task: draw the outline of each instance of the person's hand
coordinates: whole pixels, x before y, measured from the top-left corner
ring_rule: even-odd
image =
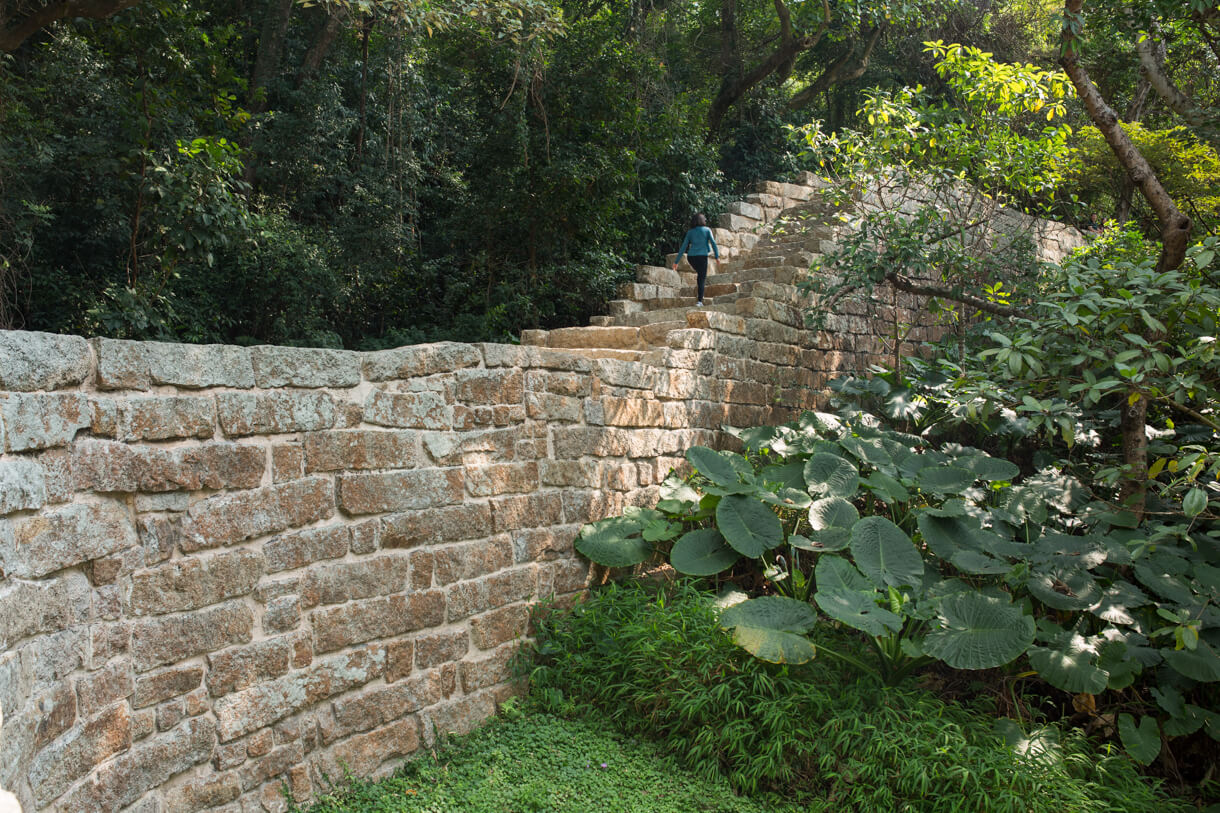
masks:
[[[678,263],[674,263],[672,267],[672,269],[676,271],[678,267]]]

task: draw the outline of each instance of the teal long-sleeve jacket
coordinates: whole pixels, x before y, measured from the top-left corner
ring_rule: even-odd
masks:
[[[715,258],[719,261],[719,251],[710,227],[705,226],[690,228],[686,234],[680,248],[675,262],[680,262],[684,254],[691,256],[706,256],[714,253]]]

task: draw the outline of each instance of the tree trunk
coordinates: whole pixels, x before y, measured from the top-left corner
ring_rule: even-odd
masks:
[[[881,28],[877,27],[870,32],[863,51],[855,65],[849,69],[847,67],[855,54],[855,41],[849,42],[845,53],[822,73],[814,82],[794,96],[789,102],[789,109],[799,109],[807,105],[833,85],[851,81],[862,76],[869,66],[872,54],[881,34]]]
[[[337,6],[332,9],[327,18],[304,57],[296,77],[296,85],[299,89],[320,67],[330,49],[340,33],[347,16],[346,10],[342,6]]]
[[[31,36],[59,20],[74,18],[104,19],[137,4],[140,0],[62,0],[42,7],[25,17],[15,21],[7,15],[7,4],[0,5],[0,51],[7,52],[14,51]]]
[[[1120,412],[1120,422],[1122,453],[1125,470],[1119,493],[1120,501],[1141,519],[1145,511],[1148,467],[1147,462],[1147,438],[1146,429],[1148,405],[1148,399],[1137,391],[1132,391],[1122,405]]]
[[[271,79],[278,70],[293,6],[295,0],[271,0],[270,6],[264,19],[255,62],[249,84],[249,97],[248,110],[253,116],[263,112],[267,109],[266,89]]]

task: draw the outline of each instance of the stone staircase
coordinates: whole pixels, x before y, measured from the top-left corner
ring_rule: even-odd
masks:
[[[835,210],[817,195],[823,184],[813,173],[802,173],[795,183],[764,182],[757,185],[754,192],[718,216],[713,232],[722,256],[709,267],[703,307],[696,307],[696,274],[684,258],[676,271],[672,267],[676,255],[666,257],[667,266],[638,266],[635,281],[621,286],[619,299],[609,301],[608,314],[593,317],[588,327],[522,331],[521,344],[560,349],[591,358],[610,358],[628,361],[652,361],[651,355],[670,347],[669,334],[674,330],[707,329],[739,333],[741,318],[769,318],[794,327],[803,326],[803,311],[810,299],[796,287],[816,257],[830,249],[839,222]]]

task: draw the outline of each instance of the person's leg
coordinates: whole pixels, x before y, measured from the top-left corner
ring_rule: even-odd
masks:
[[[688,260],[697,273],[697,301],[701,303],[703,302],[706,283],[708,260],[707,256],[692,257],[688,256]]]

